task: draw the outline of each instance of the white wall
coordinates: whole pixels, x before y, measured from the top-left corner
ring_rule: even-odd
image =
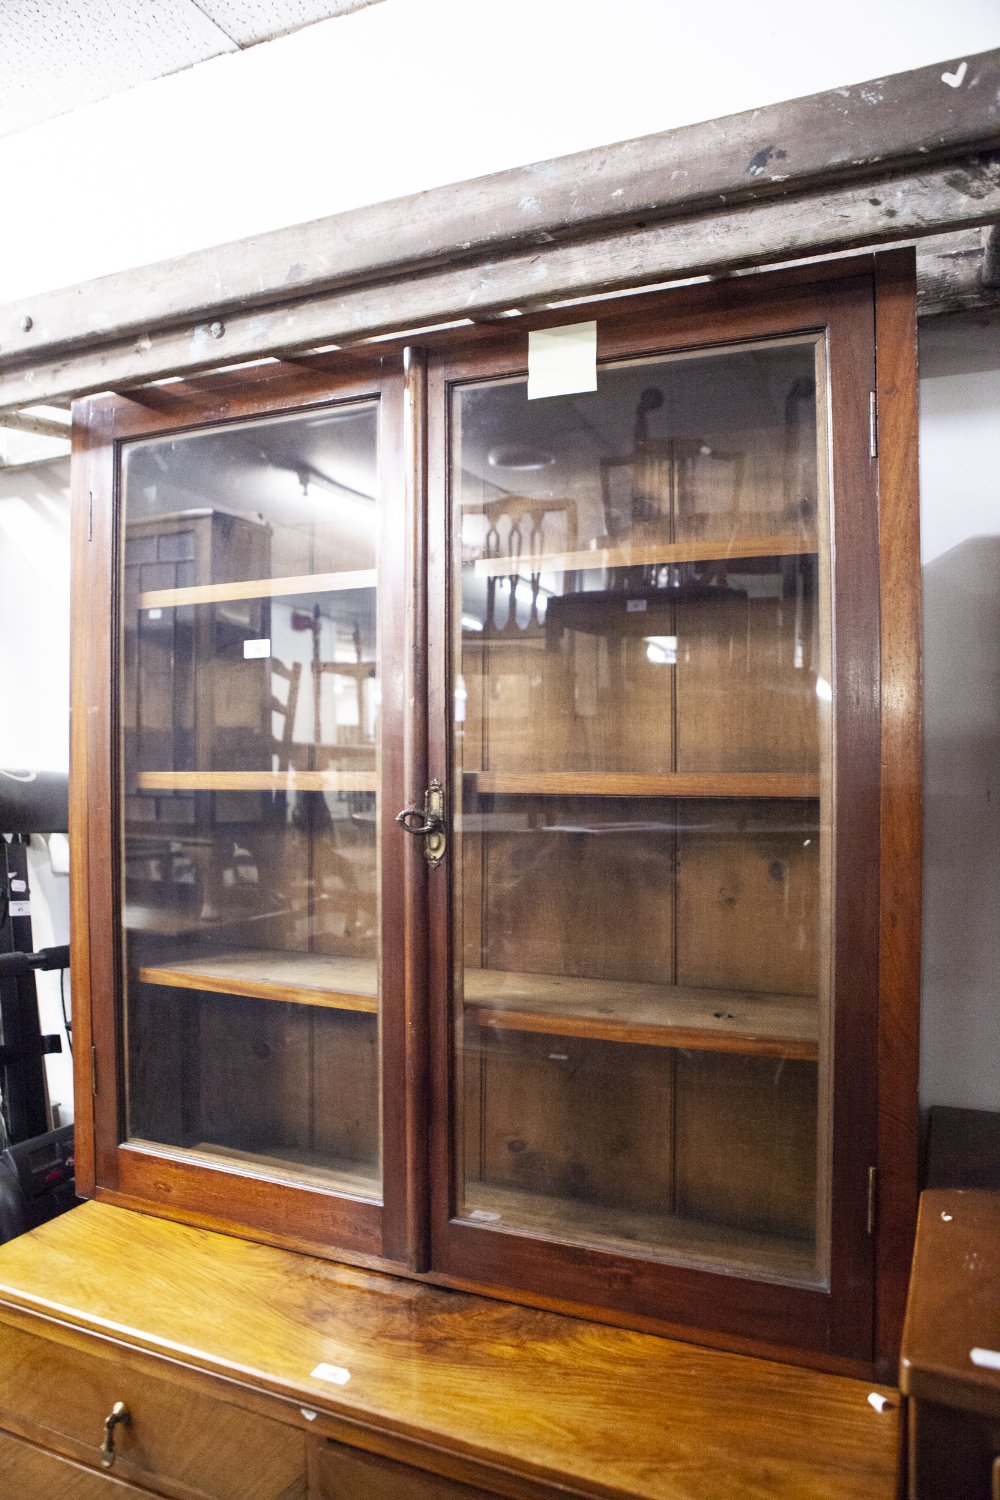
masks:
[[[1000,640],[1000,319],[961,317],[935,321],[923,327],[921,339],[921,505],[925,654],[925,841],[921,1093],[923,1103],[1000,1109]]]
[[[652,0],[388,0],[242,52],[231,53],[0,140],[0,177],[6,210],[17,215],[17,233],[0,235],[0,302],[363,204],[533,161],[962,56],[1000,45],[1000,9],[995,0],[839,0],[838,5],[803,7],[800,0],[773,0],[765,7],[720,0],[709,8]]]

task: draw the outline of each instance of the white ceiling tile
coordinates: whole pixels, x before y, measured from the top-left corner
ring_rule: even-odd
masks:
[[[215,56],[236,49],[238,44],[192,0],[0,0],[0,135],[7,134]]]
[[[380,0],[199,0],[202,10],[242,47],[293,31],[323,19],[360,9]]]

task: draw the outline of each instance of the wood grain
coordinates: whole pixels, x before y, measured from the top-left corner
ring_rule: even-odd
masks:
[[[372,588],[376,587],[377,575],[375,568],[284,577],[249,579],[244,582],[213,583],[146,591],[138,594],[137,603],[138,608],[177,607],[227,601],[237,601]]]
[[[816,1060],[817,1004],[814,997],[635,983],[613,980],[576,979],[559,975],[519,974],[466,968],[464,974],[465,1022],[493,1030],[579,1037],[656,1047]]]
[[[34,1445],[0,1431],[0,1466],[11,1493],[23,1500],[49,1500],[56,1495],[62,1500],[140,1500],[149,1493],[113,1476],[107,1476],[54,1456]]]
[[[124,1401],[132,1416],[131,1423],[116,1430],[113,1479],[147,1485],[158,1481],[180,1487],[184,1496],[207,1496],[214,1500],[272,1500],[287,1490],[304,1496],[305,1436],[295,1428],[189,1390],[169,1379],[169,1366],[160,1379],[125,1366],[105,1348],[100,1353],[84,1354],[37,1334],[4,1325],[0,1361],[0,1407],[3,1423],[66,1457],[96,1467],[104,1422],[116,1400]],[[28,1497],[46,1500],[74,1493],[58,1487],[26,1491]],[[105,1495],[106,1476],[94,1473],[95,1494]],[[11,1482],[11,1470],[3,1465],[4,1484]]]
[[[300,1406],[319,1413],[310,1430],[406,1463],[408,1457],[443,1476],[525,1500],[561,1484],[571,1493],[631,1500],[694,1500],[719,1489],[745,1496],[813,1496],[820,1500],[891,1500],[899,1419],[893,1409],[880,1416],[866,1403],[871,1384],[720,1352],[355,1270],[97,1204],[89,1204],[0,1249],[0,1299],[8,1322],[34,1311],[53,1335],[82,1348],[102,1347],[113,1361],[182,1356],[188,1380],[204,1371],[236,1382],[235,1397],[297,1421]],[[349,1370],[349,1383],[337,1387],[310,1373],[324,1360]]]
[[[879,178],[875,193],[870,183],[827,186],[789,200],[723,208],[680,222],[606,232],[599,237],[546,248],[540,275],[538,249],[490,258],[488,263],[427,272],[298,299],[283,306],[229,316],[223,341],[210,345],[200,324],[152,333],[138,344],[132,339],[51,357],[0,374],[0,407],[15,407],[98,390],[138,387],[167,377],[334,344],[350,344],[397,331],[430,328],[462,318],[486,319],[514,306],[531,311],[596,293],[631,290],[682,278],[725,273],[991,223],[1000,211],[1000,170],[994,155],[987,154],[950,166],[919,165],[910,173]],[[565,323],[565,307],[548,319]]]
[[[816,1274],[811,1243],[800,1234],[784,1235],[710,1221],[663,1209],[659,1213],[606,1205],[487,1183],[467,1183],[461,1217],[509,1231],[520,1229],[555,1240],[570,1237],[597,1248],[633,1254],[643,1251],[668,1258],[682,1265],[726,1270],[747,1276],[768,1276],[787,1281],[809,1281]]]
[[[877,1249],[882,1272],[877,1309],[877,1341],[883,1369],[893,1369],[901,1330],[916,1211],[917,1183],[920,953],[923,839],[921,616],[919,529],[917,363],[913,257],[906,251],[879,258],[876,282],[876,360],[879,440],[881,696],[879,935],[879,1089],[878,1146],[880,1169]]]
[[[250,313],[267,304],[299,301],[340,283],[400,277],[458,258],[493,260],[511,245],[532,249],[606,227],[673,220],[721,203],[756,202],[855,177],[863,183],[922,159],[958,159],[995,142],[1000,55],[995,50],[969,57],[967,85],[958,91],[942,87],[940,64],[522,167],[285,229],[105,278],[87,285],[20,300],[0,310],[0,348],[16,364],[53,350],[151,333],[161,326],[186,322],[207,323],[232,309]],[[221,337],[203,342],[228,345],[232,320],[226,320]]]
[[[239,950],[170,964],[140,966],[137,976],[141,982],[190,990],[252,997],[373,1014],[378,1011],[376,962],[369,960],[269,950]]]

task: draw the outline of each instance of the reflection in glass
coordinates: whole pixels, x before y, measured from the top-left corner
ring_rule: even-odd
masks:
[[[451,488],[461,605],[453,657],[455,771],[462,788],[456,875],[456,1059],[461,1080],[456,1125],[456,1212],[476,1222],[790,1281],[821,1282],[828,1273],[828,1131],[824,1091],[829,1029],[830,751],[826,453],[823,345],[809,338],[602,365],[596,393],[528,402],[522,377],[453,387]]]
[[[375,403],[369,402],[134,444],[125,450],[122,568],[122,731],[128,1128],[130,1137],[368,1196],[379,1197],[377,783],[380,707],[376,577],[379,523]]]

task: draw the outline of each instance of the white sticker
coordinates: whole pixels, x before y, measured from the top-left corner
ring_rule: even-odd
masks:
[[[162,609],[158,608],[150,608],[148,612],[147,618],[152,621],[158,620],[162,618]]]
[[[311,1372],[311,1378],[317,1379],[340,1385],[346,1385],[351,1378],[350,1373],[346,1368],[326,1363],[319,1363]]]
[[[244,659],[265,659],[271,656],[271,642],[270,638],[245,640],[243,644]]]
[[[11,900],[9,904],[9,915],[12,917],[31,917],[31,906],[30,901],[26,900],[16,901]]]
[[[648,601],[641,599],[629,599],[626,603],[626,611],[630,613],[637,612],[646,612],[648,605]]]
[[[528,400],[597,390],[597,329],[596,320],[529,332],[528,385]]]
[[[990,1369],[1000,1370],[1000,1352],[988,1349],[976,1347],[970,1351],[970,1359],[973,1364],[979,1367]]]
[[[16,878],[12,878],[10,882],[10,890],[16,892],[26,892],[28,888],[26,881]]]

